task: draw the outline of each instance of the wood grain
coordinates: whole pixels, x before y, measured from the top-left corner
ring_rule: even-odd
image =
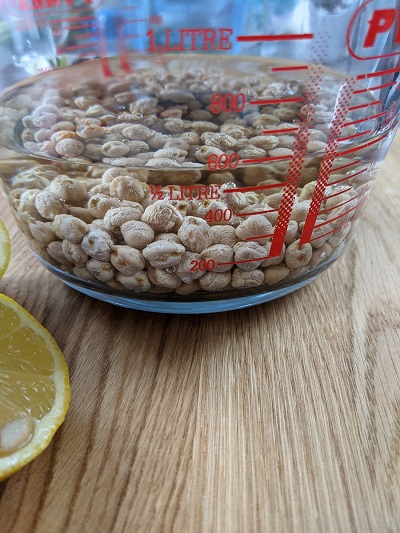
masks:
[[[67,419],[44,454],[0,486],[0,533],[65,533],[86,532],[149,533],[400,532],[400,229],[398,218],[400,203],[400,140],[398,136],[387,160],[356,237],[346,254],[314,283],[285,298],[250,309],[208,316],[168,316],[124,310],[85,297],[62,284],[33,259],[3,200],[1,214],[12,235],[13,254],[10,269],[0,284],[0,290],[28,308],[53,334],[64,353],[70,368],[73,398]]]

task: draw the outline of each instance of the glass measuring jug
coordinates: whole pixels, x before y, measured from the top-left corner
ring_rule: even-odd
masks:
[[[8,38],[2,40],[5,64],[2,69],[3,92],[0,103],[1,143],[5,150],[0,164],[3,187],[20,225],[38,258],[67,284],[103,300],[140,309],[172,312],[209,312],[248,306],[275,298],[307,284],[337,259],[349,244],[396,129],[399,116],[399,58],[398,2],[326,2],[310,1],[286,2],[190,2],[155,2],[125,3],[40,0],[2,6]]]

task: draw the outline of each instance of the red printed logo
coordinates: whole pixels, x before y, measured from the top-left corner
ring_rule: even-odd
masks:
[[[400,55],[400,10],[390,7],[380,7],[380,0],[367,0],[357,9],[352,18],[347,29],[346,40],[347,47],[349,52],[352,57],[358,60],[369,60]],[[357,50],[354,49],[351,41],[355,32],[359,33],[357,40]],[[385,50],[377,54],[379,47],[385,45]],[[391,44],[392,51],[387,51],[388,42]]]

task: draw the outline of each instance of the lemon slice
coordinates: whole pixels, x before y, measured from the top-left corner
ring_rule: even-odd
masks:
[[[10,298],[0,294],[0,481],[11,475],[37,456],[50,442],[55,432],[64,420],[70,401],[70,389],[67,365],[60,350],[50,333],[24,309]]]
[[[0,278],[3,276],[9,264],[11,247],[10,244],[10,238],[7,230],[2,221],[0,219]]]

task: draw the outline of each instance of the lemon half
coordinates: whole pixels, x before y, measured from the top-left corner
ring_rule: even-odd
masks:
[[[36,457],[50,442],[56,431],[63,421],[69,406],[70,398],[70,388],[67,365],[61,352],[54,339],[44,327],[24,309],[10,298],[0,294],[0,481],[8,477]]]

